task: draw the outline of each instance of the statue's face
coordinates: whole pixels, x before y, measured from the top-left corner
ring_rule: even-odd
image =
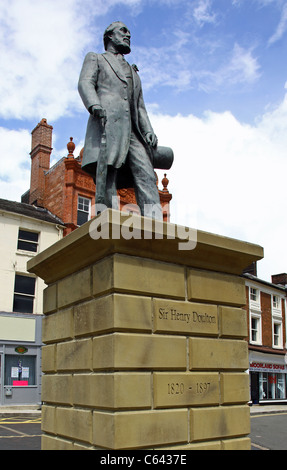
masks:
[[[126,26],[122,23],[123,24],[119,23],[115,28],[112,33],[110,37],[110,39],[114,46],[116,50],[122,54],[126,54],[130,53],[131,49],[130,48],[130,40],[131,36],[130,32]]]

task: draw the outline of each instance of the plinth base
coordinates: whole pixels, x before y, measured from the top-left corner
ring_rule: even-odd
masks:
[[[49,284],[44,293],[45,317],[43,321],[43,341],[42,422],[42,448],[46,450],[109,449],[138,449],[215,450],[250,449],[249,386],[247,329],[245,287],[244,279],[240,275],[244,267],[264,256],[261,247],[197,231],[197,242],[192,251],[178,251],[177,246],[180,240],[166,238],[166,231],[175,227],[166,223],[162,239],[155,238],[156,230],[152,229],[153,239],[95,239],[90,237],[92,220],[29,262],[29,270],[40,276]],[[117,215],[120,228],[128,219],[128,215]],[[108,229],[115,229],[114,224],[108,219]],[[114,212],[109,210],[106,215],[111,218]],[[144,218],[138,217],[143,229]]]

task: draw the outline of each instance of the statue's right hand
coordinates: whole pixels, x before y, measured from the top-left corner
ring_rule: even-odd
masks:
[[[102,119],[104,122],[105,124],[106,120],[106,110],[99,105],[93,105],[91,108],[91,113],[95,118]]]

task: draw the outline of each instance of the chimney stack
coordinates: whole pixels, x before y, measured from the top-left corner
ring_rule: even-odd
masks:
[[[45,179],[45,173],[50,167],[50,158],[52,150],[52,135],[53,127],[47,124],[47,120],[43,118],[40,123],[36,126],[32,132],[32,146],[30,156],[31,154],[31,173],[30,188],[29,203],[42,207],[44,203]]]
[[[284,287],[287,285],[287,273],[283,273],[274,275],[271,276],[272,280],[272,283],[278,285],[280,285]]]

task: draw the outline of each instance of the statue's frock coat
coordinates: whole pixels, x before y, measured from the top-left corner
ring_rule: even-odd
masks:
[[[84,104],[90,112],[92,105],[101,105],[106,111],[107,118],[106,125],[106,146],[107,164],[119,168],[123,167],[128,153],[132,126],[139,138],[149,151],[144,138],[147,132],[153,132],[144,103],[140,78],[135,70],[131,66],[133,87],[131,104],[129,100],[128,83],[118,59],[113,53],[108,52],[101,54],[90,52],[85,57],[79,80],[79,92]],[[82,163],[83,169],[92,175],[96,176],[96,166],[99,155],[102,130],[99,119],[90,115],[87,126]]]

